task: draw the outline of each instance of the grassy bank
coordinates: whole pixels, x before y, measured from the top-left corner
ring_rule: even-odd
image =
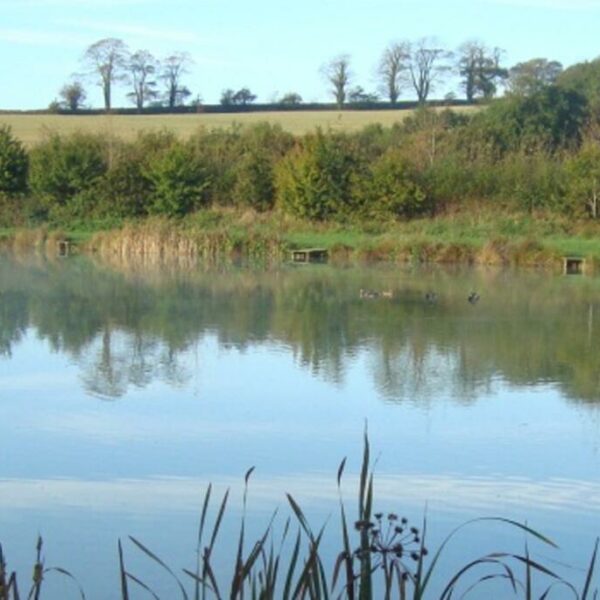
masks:
[[[132,256],[167,259],[179,257],[213,261],[237,259],[271,262],[287,260],[290,250],[300,248],[325,248],[331,261],[375,261],[557,267],[562,266],[562,256],[579,256],[589,259],[592,264],[600,261],[600,225],[589,221],[578,222],[554,215],[497,214],[471,211],[404,222],[363,224],[359,225],[309,222],[275,212],[265,213],[219,209],[208,209],[178,220],[158,218],[127,222],[116,226],[103,223],[65,230],[47,228],[14,230],[6,229],[0,231],[3,245],[20,249],[35,248],[54,252],[59,240],[69,240],[79,251],[108,256]]]

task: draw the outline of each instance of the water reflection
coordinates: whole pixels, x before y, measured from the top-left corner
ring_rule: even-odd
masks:
[[[200,268],[139,270],[127,264],[112,269],[81,258],[54,262],[4,257],[0,260],[0,352],[7,360],[30,329],[54,351],[68,355],[80,368],[82,384],[89,393],[106,398],[120,398],[131,388],[142,388],[159,379],[171,386],[183,386],[192,376],[188,358],[198,342],[208,336],[216,336],[219,346],[244,352],[251,348],[276,347],[293,355],[295,361],[320,378],[341,385],[346,380],[353,361],[363,352],[368,353],[371,377],[381,397],[389,401],[418,400],[426,404],[442,393],[470,403],[497,378],[517,387],[549,382],[558,385],[567,398],[593,403],[600,399],[600,353],[596,352],[600,317],[600,280],[490,271],[411,270],[407,268],[336,269],[325,267],[260,272],[238,270],[203,272]],[[392,291],[394,297],[365,297],[361,289]],[[477,290],[482,299],[476,304],[467,302],[470,290]],[[435,303],[426,295],[433,290]]]
[[[377,476],[377,503],[384,506],[400,506],[416,515],[422,510],[424,498],[428,498],[428,509],[464,518],[473,514],[520,512],[526,516],[534,504],[537,511],[593,515],[600,515],[600,483],[578,479],[554,478],[539,480],[522,477],[476,477],[453,475],[381,475]],[[116,512],[133,516],[163,514],[168,512],[197,514],[200,503],[210,483],[218,496],[230,489],[231,504],[236,510],[242,503],[242,489],[240,478],[215,476],[211,478],[163,477],[140,479],[127,478],[104,480],[52,479],[0,479],[0,509],[4,511],[64,511],[68,509],[80,509],[104,513]],[[300,502],[304,508],[330,508],[338,499],[337,485],[334,476],[303,473],[268,477],[258,475],[252,479],[251,492],[253,512],[270,512],[284,501],[283,489]],[[359,475],[346,476],[342,489],[345,497],[352,498],[359,485]]]

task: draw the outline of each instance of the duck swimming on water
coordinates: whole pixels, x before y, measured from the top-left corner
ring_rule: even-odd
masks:
[[[471,291],[467,299],[469,303],[473,305],[477,303],[479,301],[480,297],[480,296],[477,292],[473,291]]]

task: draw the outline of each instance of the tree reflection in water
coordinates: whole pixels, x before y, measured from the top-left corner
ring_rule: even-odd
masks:
[[[386,401],[433,401],[441,391],[467,403],[497,377],[517,386],[552,382],[570,399],[594,403],[600,400],[600,355],[597,351],[600,279],[495,270],[454,270],[390,267],[338,269],[325,266],[259,271],[247,269],[204,270],[199,266],[176,268],[125,263],[109,267],[81,257],[60,261],[3,256],[0,260],[0,356],[9,357],[28,330],[49,344],[54,351],[68,354],[81,368],[82,383],[90,393],[107,398],[120,398],[131,386],[144,387],[157,378],[171,385],[183,385],[191,375],[179,358],[205,336],[215,336],[220,346],[244,351],[274,343],[290,352],[297,362],[318,376],[336,383],[343,382],[354,360],[366,353],[377,389]],[[393,290],[393,297],[361,298],[360,289]],[[468,292],[476,288],[482,297],[476,306],[467,302]],[[437,302],[426,302],[426,294],[434,289]]]

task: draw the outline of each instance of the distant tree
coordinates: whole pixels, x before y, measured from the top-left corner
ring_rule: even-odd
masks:
[[[290,92],[285,94],[279,99],[278,103],[284,105],[297,105],[301,104],[303,100],[301,95],[294,92]]]
[[[510,152],[521,152],[527,155],[542,152],[551,154],[560,151],[571,151],[577,149],[581,142],[583,129],[588,119],[588,104],[583,96],[572,90],[565,90],[555,86],[548,86],[530,96],[509,95],[490,105],[488,109],[474,116],[461,142],[467,143],[473,133],[478,145],[487,152],[493,150],[496,157],[501,157]]]
[[[381,57],[378,67],[378,74],[382,90],[383,90],[392,105],[396,104],[400,95],[400,88],[402,80],[408,68],[408,61],[410,57],[410,44],[407,42],[394,42],[385,49]]]
[[[233,100],[235,93],[234,89],[228,88],[224,90],[223,89],[220,100],[221,105],[226,106],[230,106],[234,104],[234,100]]]
[[[252,94],[248,88],[242,88],[236,91],[229,88],[222,92],[220,103],[224,106],[246,105],[256,101],[256,95]]]
[[[573,90],[582,95],[587,99],[596,116],[600,109],[600,57],[593,60],[575,64],[569,67],[559,74],[556,80],[556,84],[563,89]]]
[[[342,109],[346,99],[348,86],[352,78],[352,73],[350,69],[350,59],[348,55],[342,55],[333,59],[324,65],[321,69],[324,76],[331,85],[331,92],[333,93],[338,109]]]
[[[126,78],[126,73],[125,73],[129,51],[126,45],[122,40],[114,38],[106,38],[98,41],[88,47],[83,57],[83,61],[88,68],[90,74],[99,77],[98,84],[102,87],[105,109],[108,112],[111,108],[111,94],[113,84]]]
[[[528,61],[519,63],[510,68],[508,75],[508,88],[510,92],[517,95],[528,96],[532,95],[540,91],[545,87],[554,84],[563,69],[562,64],[557,61],[550,61],[545,58],[535,58]]]
[[[408,68],[410,79],[417,96],[418,102],[421,104],[425,103],[436,82],[440,80],[444,74],[448,72],[450,68],[447,62],[451,58],[451,53],[437,46],[435,40],[423,38],[415,43],[410,45],[410,54],[408,62]]]
[[[380,99],[376,93],[372,93],[366,92],[361,86],[357,86],[348,92],[348,99],[350,103],[375,103]]]
[[[197,108],[198,108],[202,107],[203,103],[203,99],[201,95],[200,94],[196,94],[196,95],[190,102],[190,106]]]
[[[87,96],[83,85],[78,81],[74,81],[64,85],[60,90],[59,95],[63,100],[62,105],[71,111],[75,112],[80,109]]]
[[[457,64],[459,73],[462,79],[462,85],[465,90],[467,101],[472,103],[478,96],[488,99],[495,95],[498,83],[508,76],[508,71],[500,66],[500,59],[503,51],[498,48],[488,49],[479,41],[468,41],[458,48],[458,59]]]
[[[174,53],[162,61],[161,78],[166,84],[165,98],[168,106],[171,109],[184,103],[186,98],[191,95],[190,90],[181,84],[181,78],[189,72],[189,68],[192,63],[191,57],[186,53]]]
[[[145,50],[139,50],[130,56],[127,67],[130,75],[130,81],[134,89],[126,95],[135,104],[139,112],[141,112],[146,102],[152,100],[157,97],[156,82],[153,78],[157,71],[158,66],[158,62],[151,53]]]
[[[242,88],[236,92],[233,96],[232,101],[233,99],[233,104],[240,105],[244,106],[250,104],[256,100],[256,95],[252,94],[252,92],[247,88]]]

